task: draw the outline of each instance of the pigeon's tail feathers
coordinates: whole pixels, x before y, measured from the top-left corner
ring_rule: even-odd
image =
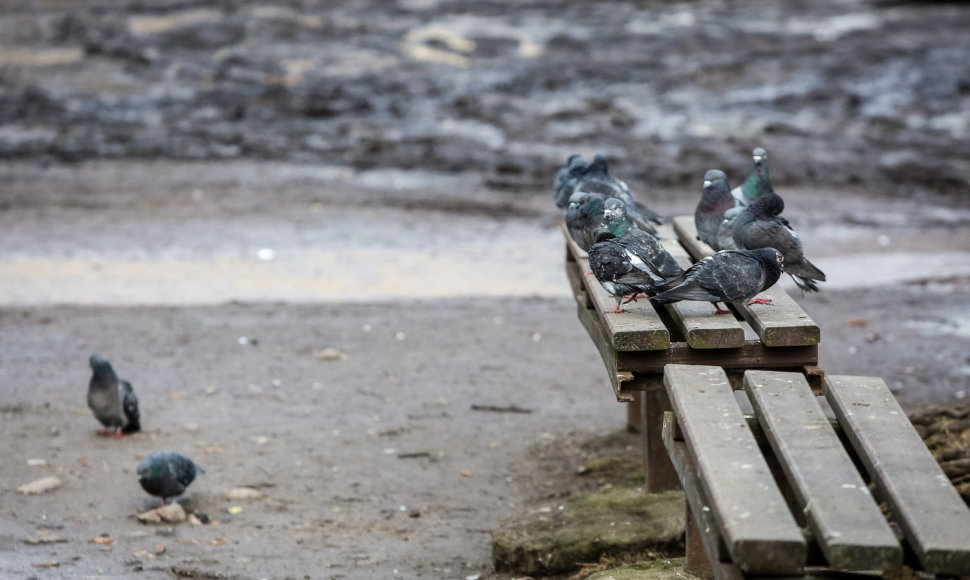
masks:
[[[706,301],[712,302],[721,301],[722,299],[713,295],[701,287],[688,282],[677,284],[672,283],[669,289],[651,298],[654,301],[660,303],[668,303],[677,302],[683,300]]]
[[[122,395],[122,408],[126,420],[122,430],[123,433],[137,432],[141,429],[140,420],[140,415],[138,407],[138,402],[131,385],[128,381],[121,381]]]
[[[792,279],[799,288],[804,292],[819,292],[819,287],[812,279],[803,277],[793,274],[789,272]]]
[[[788,262],[784,264],[785,271],[792,274],[818,281],[826,282],[826,277],[824,273],[808,260],[804,258],[794,263]]]

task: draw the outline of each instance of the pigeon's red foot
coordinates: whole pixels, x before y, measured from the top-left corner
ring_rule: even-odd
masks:
[[[620,308],[619,304],[615,309],[611,310],[603,311],[606,313],[620,313],[625,312]]]
[[[625,301],[623,301],[623,304],[628,304],[632,302],[636,302],[639,295],[637,294],[631,294],[627,296]]]
[[[718,303],[711,303],[715,306],[716,310],[715,314],[732,314],[731,310],[727,309],[721,309]]]
[[[112,433],[109,432],[107,427],[103,427],[100,431],[97,432],[99,436],[108,436]]]
[[[113,436],[113,437],[118,438],[122,438],[123,436],[123,432],[121,428],[119,428],[114,431]]]
[[[761,304],[765,305],[769,305],[773,304],[771,299],[760,298],[756,298],[748,301],[748,305]]]

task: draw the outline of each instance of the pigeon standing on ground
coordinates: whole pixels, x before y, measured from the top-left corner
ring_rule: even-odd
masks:
[[[603,218],[605,199],[599,194],[577,192],[572,194],[565,218],[566,225],[571,237],[584,251],[588,251],[590,247],[594,242],[594,232],[600,225]]]
[[[716,251],[723,249],[719,239],[719,232],[725,219],[725,213],[734,208],[737,203],[731,192],[727,176],[724,172],[716,169],[712,169],[705,173],[702,196],[695,210],[694,218],[698,239],[706,243]]]
[[[98,355],[92,355],[89,360],[93,373],[89,386],[87,396],[87,402],[94,415],[104,426],[102,434],[108,435],[110,428],[118,438],[124,433],[130,433],[140,430],[140,417],[137,399],[129,382],[118,378],[109,361]]]
[[[577,183],[587,168],[589,164],[581,155],[575,154],[568,157],[565,165],[556,172],[554,180],[554,199],[557,207],[564,210],[568,208],[570,197]]]
[[[752,153],[753,163],[752,169],[743,183],[732,191],[732,195],[737,199],[740,205],[745,206],[749,205],[759,198],[763,194],[774,191],[771,183],[769,170],[767,153],[764,149],[759,147],[754,149]]]
[[[621,244],[614,234],[604,227],[596,229],[595,243],[589,249],[589,265],[594,275],[604,289],[617,300],[616,308],[606,313],[622,313],[621,303],[624,297],[629,296],[628,302],[635,300],[639,294],[651,295],[670,287],[663,272],[670,267],[671,262],[677,270],[682,271],[671,256],[665,251],[655,239],[648,235],[643,239],[656,246],[652,253],[641,253]],[[677,279],[676,275],[670,277]]]
[[[775,284],[783,271],[782,265],[784,261],[782,254],[773,248],[762,248],[755,250],[722,250],[697,262],[686,271],[680,281],[675,281],[675,286],[651,298],[657,303],[670,303],[683,300],[706,301],[713,303],[718,314],[730,313],[730,310],[722,310],[717,303],[747,300],[749,305],[770,303],[769,299],[760,299],[752,300],[754,296]]]
[[[573,192],[595,193],[607,198],[617,198],[625,203],[630,217],[639,228],[650,233],[657,233],[651,222],[659,224],[663,221],[660,215],[645,206],[636,200],[626,183],[609,173],[608,165],[606,159],[603,155],[596,155],[576,184]]]
[[[816,281],[826,281],[825,274],[805,258],[800,237],[790,226],[787,220],[780,215],[784,208],[784,203],[780,196],[772,192],[764,193],[757,201],[743,209],[736,219],[733,228],[733,238],[738,248],[751,250],[768,247],[778,249],[785,258],[785,270],[792,278],[798,287],[804,291],[819,291]]]
[[[162,498],[163,503],[168,503],[171,499],[183,494],[185,490],[199,474],[205,472],[190,459],[180,454],[173,452],[156,452],[151,453],[138,464],[137,471],[140,485],[148,493]]]

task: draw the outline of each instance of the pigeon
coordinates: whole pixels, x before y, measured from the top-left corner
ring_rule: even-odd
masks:
[[[769,304],[771,299],[753,299],[754,296],[775,284],[782,273],[784,259],[781,253],[773,248],[762,248],[754,250],[722,250],[697,262],[686,271],[680,280],[674,281],[671,288],[650,298],[657,303],[670,303],[683,300],[708,301],[714,304],[717,314],[728,314],[731,310],[722,310],[717,303],[747,300],[749,304]]]
[[[606,291],[617,300],[616,308],[605,312],[610,313],[623,313],[621,306],[624,297],[630,296],[627,302],[635,300],[638,295],[643,294],[652,295],[669,287],[669,283],[664,273],[671,268],[671,262],[681,274],[682,271],[673,259],[654,238],[648,235],[643,238],[654,245],[653,253],[639,253],[628,247],[624,247],[611,231],[604,227],[595,229],[595,242],[590,248],[588,254],[590,267],[597,280]],[[678,278],[676,274],[669,278]]]
[[[563,210],[567,209],[569,204],[569,199],[577,183],[587,168],[589,164],[581,155],[575,154],[568,157],[565,165],[558,170],[554,178],[554,199],[557,206]]]
[[[151,453],[140,462],[137,468],[140,486],[148,493],[162,498],[163,503],[168,503],[171,499],[183,494],[197,475],[204,473],[203,469],[198,466],[190,459],[178,453],[157,451]]]
[[[565,216],[566,225],[571,237],[584,251],[588,251],[590,247],[594,242],[594,231],[601,223],[603,216],[605,200],[602,195],[575,191],[570,198],[570,203]]]
[[[87,402],[94,415],[103,425],[102,434],[107,435],[110,428],[118,438],[125,433],[140,431],[140,417],[137,399],[129,382],[118,378],[109,361],[96,354],[90,357],[89,362],[93,372],[89,385],[87,396]]]
[[[695,210],[694,217],[698,239],[706,243],[716,251],[723,249],[720,243],[718,235],[724,221],[726,212],[736,207],[737,203],[731,192],[727,176],[724,172],[716,169],[711,169],[705,174],[702,196]]]
[[[658,224],[663,223],[662,217],[636,200],[626,183],[609,173],[607,159],[602,155],[596,155],[576,184],[573,192],[594,193],[599,194],[606,198],[616,198],[622,200],[626,205],[630,216],[640,229],[650,232],[655,231],[650,222]]]
[[[602,225],[614,235],[616,243],[636,255],[656,273],[665,279],[673,279],[683,274],[683,270],[677,262],[658,241],[656,237],[642,230],[635,228],[627,213],[627,208],[620,199],[609,199],[605,201]]]
[[[766,151],[759,147],[754,149],[752,153],[753,161],[753,168],[743,183],[732,190],[732,194],[738,201],[740,205],[745,206],[749,205],[765,193],[774,191],[771,183],[767,155]]]
[[[736,219],[733,228],[733,238],[738,248],[751,250],[768,247],[778,249],[785,258],[785,272],[789,274],[801,290],[813,292],[820,290],[815,281],[826,281],[825,274],[805,258],[800,237],[791,227],[787,220],[780,215],[784,208],[784,203],[781,197],[771,191],[759,197],[758,200],[743,209]]]

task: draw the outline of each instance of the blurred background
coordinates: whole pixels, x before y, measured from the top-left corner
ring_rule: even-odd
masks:
[[[706,170],[719,167],[738,185],[751,167],[751,149],[762,145],[769,153],[772,179],[810,259],[829,275],[820,293],[802,296],[786,286],[821,327],[820,364],[827,372],[883,376],[906,408],[962,402],[970,388],[970,15],[966,3],[839,1],[766,3],[755,1],[625,2],[420,0],[378,1],[2,0],[0,8],[0,385],[9,431],[52,422],[65,434],[96,427],[83,405],[87,357],[96,349],[145,392],[149,430],[169,444],[221,451],[199,458],[214,489],[222,472],[245,484],[247,449],[248,427],[316,453],[338,443],[346,463],[323,458],[319,473],[283,465],[285,454],[258,457],[282,479],[328,481],[344,516],[324,504],[332,544],[317,556],[367,577],[377,565],[384,576],[421,545],[413,570],[488,570],[483,528],[496,516],[490,499],[410,521],[413,544],[375,525],[387,514],[351,517],[346,497],[368,495],[376,514],[422,501],[379,479],[395,449],[428,452],[435,465],[397,462],[398,476],[419,490],[447,479],[456,506],[478,492],[506,508],[527,497],[540,477],[523,458],[528,444],[622,425],[599,359],[576,317],[564,270],[560,215],[552,201],[552,176],[568,155],[603,153],[641,201],[666,216],[692,214]],[[537,414],[494,419],[468,410],[467,400],[524,406]],[[467,470],[495,472],[464,494],[451,478]],[[362,559],[355,537],[375,533],[384,547]],[[121,519],[142,496],[137,488],[122,490]],[[273,543],[266,552],[292,559],[295,574],[309,564]],[[48,453],[53,444],[23,442],[16,453]],[[333,475],[353,462],[367,464],[368,475]],[[463,454],[439,449],[444,432],[456,448],[489,447]],[[223,559],[216,570],[245,570],[245,563]],[[287,501],[304,503],[313,493],[294,491]]]

